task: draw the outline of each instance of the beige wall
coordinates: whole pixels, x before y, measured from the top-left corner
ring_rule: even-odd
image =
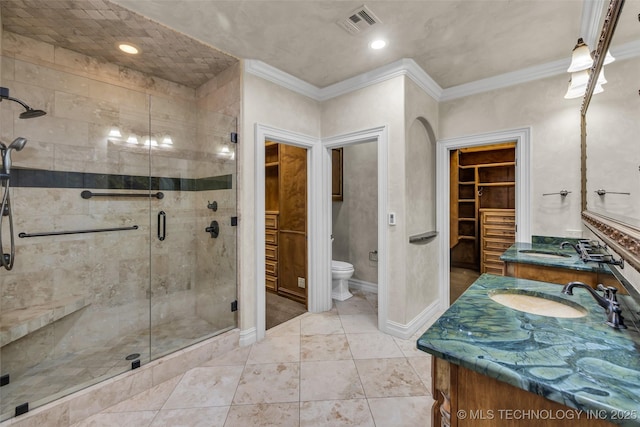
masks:
[[[257,191],[265,191],[255,187],[255,145],[255,125],[258,123],[314,137],[320,137],[320,111],[318,102],[245,72],[242,77],[242,119],[241,123],[238,165],[239,175],[239,233],[238,237],[240,266],[239,290],[240,312],[239,326],[244,332],[256,327],[257,321],[255,317],[256,306],[255,273],[256,261],[255,256],[255,196]]]
[[[388,293],[386,297],[388,304],[388,319],[404,325],[407,321],[406,297],[407,293],[407,273],[405,268],[406,244],[405,178],[405,90],[406,78],[401,76],[322,102],[322,136],[327,137],[384,125],[388,126],[389,138],[386,159],[388,167],[388,201],[389,211],[396,213],[398,219],[397,226],[388,226],[388,248],[378,248],[378,250],[385,250],[388,255],[389,272],[386,280],[388,284]]]
[[[407,282],[406,305],[407,314],[406,321],[410,320],[439,299],[439,269],[438,258],[439,236],[424,245],[408,244],[409,237],[413,235],[436,230],[436,148],[438,113],[438,103],[424,92],[411,80],[407,78],[405,89],[405,128],[407,134],[405,164],[407,226],[405,240],[407,246],[406,259]]]
[[[365,143],[345,147],[343,153],[343,201],[332,201],[333,219],[332,224],[333,246],[333,259],[349,262],[354,265],[354,273],[353,278],[376,285],[378,281],[378,262],[369,260],[369,252],[378,250],[378,190],[377,143]]]
[[[580,208],[580,99],[566,100],[562,97],[567,89],[568,75],[561,75],[441,103],[440,107],[439,138],[443,139],[531,126],[531,231],[533,235],[570,236],[581,229]],[[541,195],[544,193],[558,192],[563,189],[573,192],[566,197]]]

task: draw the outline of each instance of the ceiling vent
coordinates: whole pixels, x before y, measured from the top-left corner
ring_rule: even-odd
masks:
[[[369,29],[376,24],[381,23],[381,21],[367,6],[363,5],[348,14],[346,18],[337,21],[337,24],[351,34],[356,35]]]

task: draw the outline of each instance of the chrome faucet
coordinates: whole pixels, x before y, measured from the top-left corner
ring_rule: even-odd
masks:
[[[603,291],[603,296],[599,295],[593,288],[581,282],[571,282],[564,286],[561,293],[568,295],[573,295],[572,291],[574,287],[578,287],[586,289],[593,297],[600,306],[605,309],[607,316],[607,320],[606,324],[611,327],[617,329],[626,329],[620,307],[616,294],[617,292],[617,288],[610,286],[606,287],[599,283],[596,290]]]

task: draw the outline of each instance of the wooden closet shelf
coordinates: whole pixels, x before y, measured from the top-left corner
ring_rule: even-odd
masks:
[[[511,166],[515,166],[515,161],[510,161],[506,162],[498,162],[494,163],[478,164],[477,166],[478,168],[497,167]]]
[[[265,167],[267,168],[271,167],[275,167],[279,166],[279,162],[268,162],[270,163],[265,163]]]
[[[459,181],[458,184],[463,185],[475,185],[475,181]]]
[[[476,237],[474,236],[459,235],[458,238],[458,240],[476,240]]]
[[[458,221],[465,222],[469,222],[476,221],[476,218],[458,218]]]
[[[515,186],[515,182],[511,181],[506,181],[508,182],[499,182],[477,183],[478,187],[498,187],[511,186]]]
[[[475,203],[475,199],[458,199],[458,202],[463,203]]]

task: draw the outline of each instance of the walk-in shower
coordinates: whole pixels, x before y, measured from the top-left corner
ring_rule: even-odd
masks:
[[[157,78],[151,79],[131,71],[114,78],[111,67],[78,70],[21,55],[29,49],[19,48],[11,59],[3,59],[3,70],[16,68],[15,73],[2,74],[2,83],[25,100],[27,93],[47,108],[47,115],[39,120],[20,120],[45,114],[0,89],[0,101],[0,136],[3,140],[0,184],[3,188],[1,211],[12,213],[0,225],[0,253],[0,288],[0,421],[12,418],[65,395],[113,377],[231,329],[237,326],[236,297],[236,168],[234,136],[237,130],[239,66],[228,73],[223,80],[195,89]],[[219,225],[217,239],[204,230],[214,221]],[[17,67],[38,75],[40,79],[25,79]],[[12,49],[10,37],[3,37],[2,49]],[[217,210],[208,209],[211,200],[217,201]]]

